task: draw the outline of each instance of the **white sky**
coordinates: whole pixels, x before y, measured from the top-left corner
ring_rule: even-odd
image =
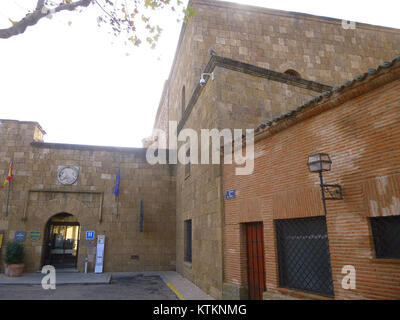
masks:
[[[10,119],[38,121],[46,132],[45,141],[50,142],[135,147],[141,147],[141,141],[151,133],[164,82],[168,77],[175,51],[181,26],[176,22],[176,18],[166,11],[162,16],[164,30],[156,50],[151,50],[144,46],[137,48],[130,45],[125,46],[107,34],[107,29],[98,28],[96,21],[97,8],[93,7],[80,13],[63,13],[55,16],[51,19],[44,18],[36,25],[27,29],[24,34],[6,40],[0,39],[0,119]],[[291,11],[301,12],[391,27],[400,28],[400,1],[396,0],[366,1],[368,0],[338,0],[331,2],[318,0],[233,0],[235,2]],[[0,0],[0,29],[10,25],[8,19],[17,20],[25,8],[33,9],[35,0]],[[68,27],[68,21],[72,21],[72,25]]]

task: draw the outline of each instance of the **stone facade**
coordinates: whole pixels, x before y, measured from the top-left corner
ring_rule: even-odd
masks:
[[[89,257],[89,273],[93,270],[95,255],[95,245],[90,245],[85,239],[85,231],[93,230],[98,234],[106,235],[104,271],[175,270],[175,179],[174,168],[168,165],[149,165],[145,159],[146,149],[100,147],[43,143],[40,133],[44,132],[37,123],[1,120],[0,133],[0,173],[3,178],[7,177],[9,162],[13,159],[14,169],[14,178],[11,184],[8,217],[4,216],[7,190],[3,188],[0,193],[1,213],[0,230],[5,230],[5,241],[13,241],[15,231],[26,231],[28,237],[24,243],[26,250],[26,272],[38,271],[43,261],[43,252],[47,221],[53,216],[60,213],[72,214],[80,224],[80,238],[78,264],[78,270],[83,271],[85,256]],[[65,186],[57,183],[57,168],[64,165],[76,166],[80,169],[77,184]],[[118,205],[118,217],[116,213],[116,201],[113,192],[118,167],[121,171],[120,195]],[[139,229],[139,204],[141,199],[144,204],[144,214],[143,233]],[[39,240],[33,241],[29,238],[30,231],[38,231],[42,234]]]
[[[190,98],[210,57],[208,50],[212,47],[218,55],[280,72],[293,69],[300,73],[302,78],[334,86],[343,83],[358,74],[394,57],[397,53],[400,35],[398,30],[361,24],[357,24],[355,30],[345,30],[340,20],[247,6],[211,0],[196,0],[191,3],[197,12],[196,16],[183,26],[177,51],[166,89],[169,98],[162,104],[162,109],[168,105],[170,120],[177,120],[181,118],[181,97],[182,87],[185,86],[186,104]]]

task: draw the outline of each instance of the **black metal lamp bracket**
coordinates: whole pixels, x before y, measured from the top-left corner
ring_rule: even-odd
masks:
[[[325,216],[327,215],[326,202],[326,200],[341,200],[343,199],[342,186],[338,184],[324,184],[323,181],[322,172],[319,172],[321,190],[322,194],[322,199],[324,210]]]

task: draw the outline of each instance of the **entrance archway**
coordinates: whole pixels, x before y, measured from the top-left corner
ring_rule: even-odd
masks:
[[[52,265],[57,269],[76,268],[79,249],[80,229],[80,224],[73,215],[66,213],[60,213],[51,217],[48,221],[46,225],[44,241],[44,253],[42,261],[43,261],[42,265]]]

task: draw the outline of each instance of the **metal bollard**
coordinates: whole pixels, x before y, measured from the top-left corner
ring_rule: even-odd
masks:
[[[85,259],[85,274],[87,274],[88,259],[88,257],[86,254]]]

